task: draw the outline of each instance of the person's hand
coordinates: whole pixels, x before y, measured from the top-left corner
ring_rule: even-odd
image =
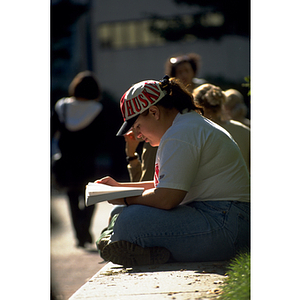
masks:
[[[120,199],[115,199],[107,201],[109,203],[113,205],[126,205],[124,201],[124,198],[118,198]]]
[[[95,183],[105,184],[111,186],[121,186],[121,184],[116,181],[116,180],[109,176],[106,176],[106,177],[96,180]],[[107,201],[109,203],[115,205],[125,205],[124,198],[118,198],[120,199],[115,199]]]
[[[96,180],[95,183],[99,183],[104,184],[111,186],[120,186],[120,184],[115,180],[111,177],[110,176],[106,176],[106,177]]]
[[[133,156],[134,156],[135,153],[137,148],[140,141],[140,140],[137,139],[133,131],[132,130],[125,134],[124,136],[126,144],[125,149],[126,155],[130,157]]]

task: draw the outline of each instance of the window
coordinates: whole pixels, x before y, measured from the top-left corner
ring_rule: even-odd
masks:
[[[100,43],[100,47],[104,49],[115,49],[132,48],[154,46],[161,45],[167,41],[155,34],[150,31],[150,20],[140,20],[138,21],[117,22],[113,23],[106,23],[99,25],[97,33],[97,37]]]
[[[182,15],[169,18],[157,17],[150,19],[139,20],[119,22],[105,23],[99,25],[97,30],[97,36],[101,49],[120,49],[157,46],[163,45],[169,41],[177,41],[192,42],[197,39],[201,30],[206,27],[218,27],[223,26],[225,20],[222,13],[214,12],[209,12],[199,15]],[[201,23],[202,29],[197,25]]]

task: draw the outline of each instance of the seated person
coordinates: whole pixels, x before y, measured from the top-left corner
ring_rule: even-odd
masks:
[[[97,246],[103,259],[124,266],[146,265],[175,261],[179,262],[225,260],[232,258],[238,251],[250,246],[250,219],[249,174],[244,160],[238,147],[226,130],[197,113],[192,94],[177,79],[166,76],[161,81],[149,80],[137,83],[127,90],[120,101],[124,122],[117,135],[121,136],[125,134],[133,127],[138,137],[154,147],[158,146],[153,181],[131,182],[119,182],[108,176],[94,182],[115,186],[144,187],[143,195],[108,201],[114,205],[123,205],[123,209],[114,215],[108,230],[103,232],[97,242]]]
[[[244,102],[244,98],[242,94],[237,90],[233,89],[229,89],[224,92],[226,96],[226,99],[223,105],[223,110],[224,120],[233,120],[238,121],[247,126],[250,127],[250,121],[247,117],[246,119],[247,112],[248,110],[246,105]]]
[[[196,88],[193,93],[195,105],[201,109],[204,116],[209,119],[218,124],[228,131],[237,143],[241,151],[246,164],[250,173],[250,128],[243,124],[237,121],[231,120],[222,120],[222,105],[226,100],[226,96],[224,92],[218,87],[211,84],[204,84]]]

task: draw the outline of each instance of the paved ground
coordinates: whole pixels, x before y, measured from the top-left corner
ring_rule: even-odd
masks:
[[[67,299],[105,265],[105,263],[96,250],[95,244],[91,244],[88,249],[76,248],[68,207],[67,199],[64,195],[54,194],[51,203],[53,218],[57,226],[52,230],[51,239],[51,274],[53,287],[55,295],[55,300],[63,300]],[[104,202],[96,205],[96,211],[93,220],[92,227],[92,231],[94,239],[98,238],[100,232],[107,224],[107,220],[109,213],[112,208],[110,204]]]
[[[119,265],[113,264],[110,262],[98,272],[69,299],[72,300],[96,300],[100,299],[127,300],[154,300],[161,300],[165,299],[174,300],[198,300],[219,299],[226,276],[226,262],[198,263],[171,263],[160,265],[143,266],[131,268],[124,268]]]

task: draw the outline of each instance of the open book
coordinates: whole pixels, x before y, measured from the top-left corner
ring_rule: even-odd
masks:
[[[86,185],[85,196],[85,202],[86,206],[88,206],[101,202],[116,199],[127,197],[136,196],[138,196],[142,194],[144,190],[144,188],[131,187],[118,187],[106,185],[105,184],[95,183],[90,182]]]

